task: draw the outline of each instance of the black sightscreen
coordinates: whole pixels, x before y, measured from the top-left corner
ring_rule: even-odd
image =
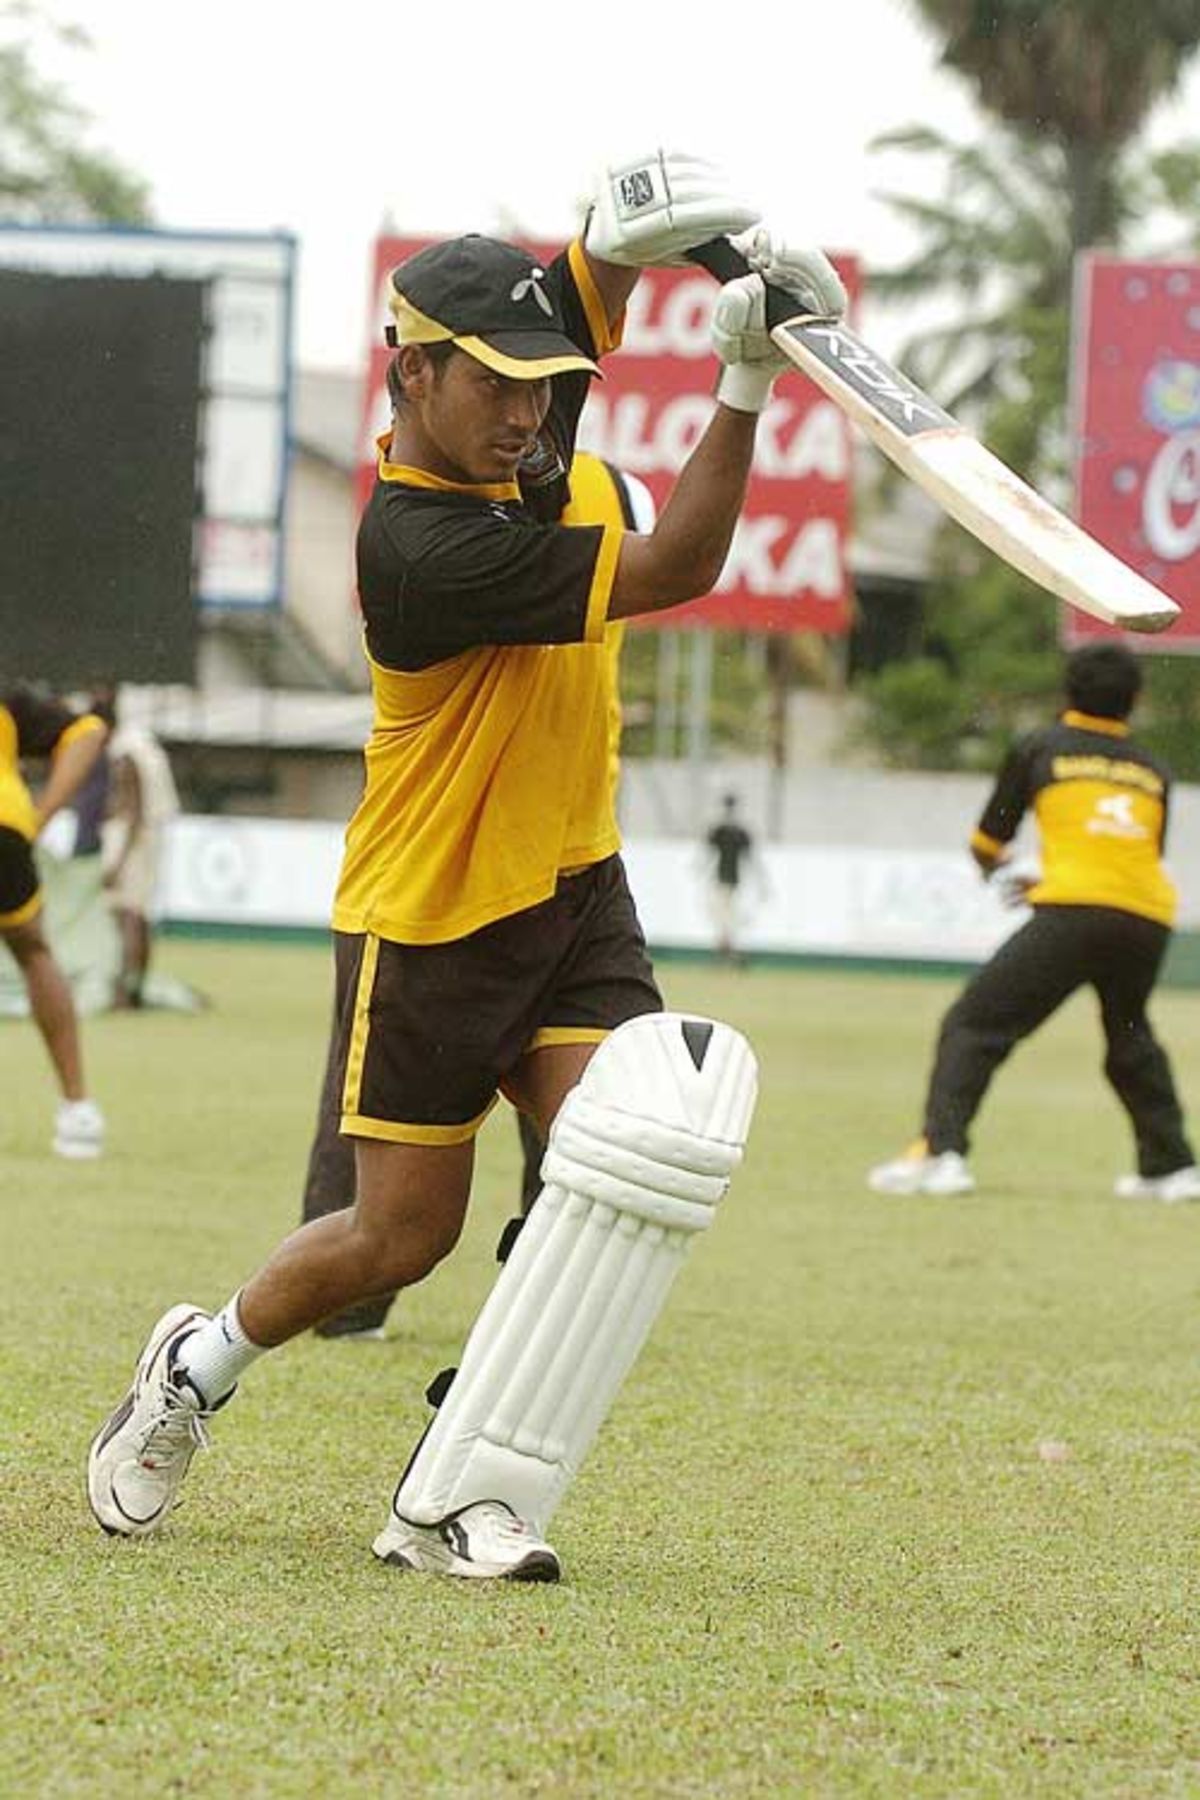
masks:
[[[193,538],[205,283],[171,278],[81,277],[0,270],[0,682],[21,678],[64,690],[100,681],[192,681],[198,619],[193,590]]]

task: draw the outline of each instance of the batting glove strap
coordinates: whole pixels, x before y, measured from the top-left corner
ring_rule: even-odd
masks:
[[[775,374],[748,364],[726,366],[721,372],[716,391],[717,401],[731,409],[752,414],[760,414],[769,402],[773,391]]]
[[[687,250],[709,239],[743,231],[761,217],[761,209],[736,190],[728,174],[709,160],[657,147],[646,154],[607,165],[597,176],[593,201],[584,232],[585,248],[598,258],[625,267],[681,265]]]

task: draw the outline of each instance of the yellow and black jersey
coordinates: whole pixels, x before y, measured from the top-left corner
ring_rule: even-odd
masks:
[[[580,456],[571,464],[569,501],[556,524],[532,519],[518,489],[431,487],[429,476],[388,463],[385,452],[359,571],[376,717],[366,752],[366,792],[350,824],[333,913],[334,929],[415,944],[448,942],[548,898],[562,873],[599,862],[620,847],[613,802],[616,649],[620,631],[605,621],[620,541],[632,521],[621,479],[596,459]]]
[[[972,839],[972,848],[990,857],[1012,840],[1026,811],[1032,806],[1039,834],[1042,876],[1028,895],[1031,904],[1105,906],[1170,925],[1175,917],[1176,893],[1161,863],[1166,834],[1170,781],[1167,769],[1131,738],[1126,723],[1069,710],[1053,725],[1024,738],[1007,758]]]
[[[580,451],[571,465],[568,501],[562,515],[562,524],[577,527],[618,522],[627,530],[653,529],[653,519],[641,513],[624,475],[598,457]],[[602,766],[598,757],[589,766],[574,803],[574,811],[580,818],[612,813],[615,827],[615,804],[620,768],[620,746],[622,726],[619,673],[619,660],[625,634],[624,620],[606,623],[602,643],[605,664],[603,676],[607,753]],[[639,498],[640,506],[653,510],[653,500],[644,488]],[[589,657],[593,652],[581,646],[573,653]]]
[[[356,548],[358,590],[369,656],[390,669],[417,671],[481,644],[548,644],[595,640],[601,635],[620,537],[620,530],[601,520],[565,535],[560,528],[579,419],[589,388],[589,375],[571,370],[552,378],[550,403],[536,449],[513,482],[463,485],[389,461],[390,436],[381,437],[377,480],[359,527]],[[617,346],[619,335],[610,332],[581,247],[576,243],[549,265],[545,280],[575,342],[598,358]]]
[[[77,737],[104,728],[102,721],[90,714],[81,715],[56,699],[43,698],[26,688],[18,687],[0,692],[0,827],[5,827],[32,841],[37,833],[37,816],[34,802],[21,773],[21,759],[48,756]]]

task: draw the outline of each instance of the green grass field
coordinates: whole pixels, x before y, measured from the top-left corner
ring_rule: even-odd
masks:
[[[883,1200],[864,1190],[863,1170],[912,1136],[936,1019],[957,985],[940,979],[662,966],[670,1004],[722,1016],[747,1031],[763,1063],[761,1103],[744,1171],[691,1261],[552,1532],[566,1569],[559,1588],[462,1587],[380,1568],[368,1547],[424,1415],[423,1381],[454,1356],[493,1276],[492,1245],[516,1194],[516,1133],[505,1116],[488,1123],[468,1232],[454,1257],[397,1308],[386,1344],[296,1343],[254,1368],[189,1479],[186,1503],[160,1540],[108,1542],[87,1514],[81,1478],[89,1435],[123,1390],[145,1331],[169,1302],[220,1303],[294,1221],[327,1019],[329,967],[321,949],[173,943],[161,963],[213,996],[202,1016],[109,1016],[86,1027],[96,1086],[111,1118],[111,1154],[97,1166],[59,1164],[47,1154],[50,1087],[29,1025],[0,1024],[1,1216],[0,1795],[437,1796],[1179,1796],[1200,1794],[1200,1209],[1140,1207],[1111,1198],[1112,1176],[1130,1166],[1126,1128],[1102,1083],[1091,1002],[1080,997],[999,1075],[972,1156],[982,1191],[966,1201]],[[1155,1011],[1186,1093],[1200,1064],[1200,995],[1166,992]]]

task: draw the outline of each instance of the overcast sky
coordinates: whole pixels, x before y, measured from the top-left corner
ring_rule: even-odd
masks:
[[[715,1],[692,9],[664,0],[607,0],[604,6],[405,5],[343,0],[309,7],[270,0],[203,0],[196,6],[163,5],[163,0],[46,0],[40,10],[86,29],[94,48],[55,55],[53,71],[94,117],[88,141],[117,155],[151,184],[157,221],[174,230],[290,230],[299,240],[295,352],[302,366],[354,368],[361,363],[368,331],[370,246],[384,225],[419,233],[522,229],[553,240],[570,234],[597,160],[664,141],[712,155],[743,171],[769,212],[812,240],[882,265],[902,254],[907,240],[874,189],[910,187],[921,164],[867,153],[873,135],[918,120],[952,135],[975,135],[978,123],[965,87],[936,69],[932,41],[904,0],[795,0],[786,8]]]

